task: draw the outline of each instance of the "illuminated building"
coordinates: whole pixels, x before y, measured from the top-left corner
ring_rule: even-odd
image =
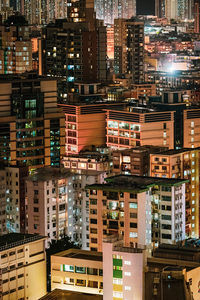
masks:
[[[45,238],[38,235],[34,235],[15,233],[7,235],[3,235],[0,239],[0,248],[1,262],[0,266],[1,270],[1,283],[0,285],[1,289],[0,293],[1,299],[5,300],[9,298],[16,299],[23,299],[27,298],[31,300],[38,299],[46,294],[46,262],[44,242],[45,242]]]
[[[63,251],[51,256],[51,286],[52,290],[56,289],[60,289],[74,291],[84,293],[92,294],[96,294],[103,295],[103,286],[102,253],[87,251],[76,249],[71,249],[69,250]]]
[[[174,147],[174,112],[168,112],[164,111],[157,112],[143,111],[142,109],[136,110],[130,108],[125,110],[121,111],[113,109],[114,110],[107,110],[107,146],[112,147],[112,149],[120,149],[132,148],[136,146],[152,145],[157,146],[164,146],[173,149]]]
[[[117,19],[122,18],[129,19],[134,16],[136,15],[136,0],[116,0],[118,1],[112,0],[96,0],[95,3],[95,8],[97,19],[99,19],[103,20],[106,25],[110,24],[114,24],[114,20]]]
[[[103,243],[103,287],[104,291],[103,295],[105,300],[109,300],[111,299],[115,300],[120,299],[137,299],[144,300],[144,288],[145,284],[144,279],[144,269],[147,263],[145,251],[139,247],[135,248],[124,247],[122,240],[114,237],[107,237]]]
[[[72,169],[70,169],[65,162],[65,169],[45,168],[38,169],[35,173],[27,178],[26,183],[26,225],[27,225],[26,229],[28,233],[44,235],[48,237],[47,242],[51,242],[51,240],[57,240],[67,235],[75,242],[81,245],[81,248],[85,250],[89,249],[89,204],[84,190],[85,184],[93,184],[96,182],[103,183],[106,171],[95,170],[90,167],[88,171],[83,168],[85,163],[76,161],[76,163],[72,163]]]
[[[113,166],[112,170],[113,174],[117,175],[120,174],[125,174],[143,176],[148,176],[149,174],[149,165],[150,153],[158,153],[164,150],[168,149],[163,147],[149,146],[142,146],[140,147],[136,147],[132,149],[120,150],[115,151],[114,149],[112,152]]]
[[[126,74],[130,74],[133,83],[139,84],[144,82],[144,67],[143,63],[144,59],[144,22],[133,18],[131,19],[116,19],[114,22],[114,68],[115,74],[119,75]]]
[[[42,46],[40,50],[41,55],[40,66],[42,70],[42,74],[53,76],[57,76],[65,78],[70,92],[74,92],[74,81],[83,82],[88,82],[105,81],[107,77],[106,62],[107,47],[106,44],[106,29],[101,23],[97,22],[95,26],[95,19],[89,20],[87,22],[79,21],[75,22],[73,18],[69,18],[70,22],[63,20],[56,20],[55,25],[51,24],[44,28],[43,33],[44,37],[41,44]]]
[[[199,0],[195,0],[194,7],[194,20],[195,18],[194,27],[194,32],[196,33],[200,33],[200,2]]]
[[[0,113],[1,118],[0,123],[1,129],[0,133],[1,155],[5,163],[14,166],[36,168],[46,166],[59,166],[64,149],[64,120],[63,115],[57,107],[57,81],[52,79],[29,74],[21,76],[4,76],[0,78],[0,95],[2,102]]]
[[[30,30],[25,19],[21,16],[11,16],[6,22],[7,25],[0,25],[0,37],[1,41],[0,54],[0,74],[17,74],[32,70],[32,47],[31,40],[29,36],[30,34]]]
[[[135,84],[131,85],[132,90],[131,91],[131,96],[136,99],[139,99],[141,97],[146,97],[144,98],[151,96],[156,96],[156,85],[154,84],[142,83],[144,84]]]
[[[186,183],[186,189],[185,193],[186,197],[186,232],[187,236],[199,237],[199,230],[200,226],[199,217],[199,178],[199,162],[200,152],[199,148],[195,149],[189,149],[171,150],[156,154],[151,154],[150,162],[151,166],[150,172],[151,176],[155,176],[169,178],[181,178],[188,179],[188,183]]]
[[[185,239],[185,184],[186,180],[171,179],[151,177],[145,177],[125,175],[120,175],[107,178],[105,184],[95,184],[85,187],[89,190],[90,228],[90,250],[95,251],[102,251],[102,243],[106,235],[119,235],[123,237],[125,246],[145,245],[147,248],[156,247],[161,243],[167,243],[172,244]],[[178,202],[176,206],[174,201]]]
[[[68,198],[67,186],[71,185],[72,183],[69,172],[63,170],[62,173],[59,169],[51,168],[42,168],[32,175],[27,178],[26,183],[26,198],[27,232],[33,234],[39,234],[48,237],[48,242],[54,239],[57,240],[59,239],[68,233],[68,203],[70,206],[70,202]]]
[[[193,148],[200,147],[200,141],[198,136],[199,132],[198,127],[199,129],[200,121],[200,109],[196,108],[198,109],[189,109],[184,111],[183,120],[183,131],[184,147],[187,148]]]
[[[91,100],[95,97],[99,98],[98,93],[94,93],[93,86],[92,84],[91,89],[89,93],[82,92],[84,94],[79,95],[79,99],[73,104],[64,104],[60,105],[62,108],[65,115],[66,139],[66,146],[65,151],[66,155],[71,154],[78,154],[81,150],[90,149],[94,146],[99,146],[104,145],[106,141],[105,128],[106,124],[105,122],[106,116],[105,109],[110,108],[117,108],[125,106],[123,103],[113,103],[107,102],[103,103],[97,100],[95,104],[92,104]],[[80,84],[83,88],[84,85]],[[87,86],[91,85],[86,85]]]
[[[112,25],[107,25],[106,29],[107,27],[107,55],[109,59],[114,60],[114,26]]]
[[[60,166],[60,160],[64,154],[65,137],[64,126],[64,116],[57,107],[57,81],[53,79],[26,74],[22,76],[3,76],[0,80],[0,96],[2,103],[0,111],[0,150],[1,164],[8,166],[17,166],[20,170],[20,221],[20,228],[22,233],[25,229],[25,190],[23,178],[33,169],[51,165],[56,166]]]
[[[20,232],[20,176],[20,172],[19,168],[15,167],[8,167],[0,169],[0,223],[1,221],[0,235],[15,232]]]

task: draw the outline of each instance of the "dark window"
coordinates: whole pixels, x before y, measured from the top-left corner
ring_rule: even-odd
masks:
[[[137,228],[137,223],[132,223],[131,221],[130,226],[130,228]]]

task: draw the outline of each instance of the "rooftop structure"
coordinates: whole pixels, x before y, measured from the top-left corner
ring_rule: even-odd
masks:
[[[28,243],[43,239],[45,239],[46,238],[39,235],[27,234],[15,233],[11,233],[9,234],[5,234],[7,235],[0,236],[0,251],[2,251]]]

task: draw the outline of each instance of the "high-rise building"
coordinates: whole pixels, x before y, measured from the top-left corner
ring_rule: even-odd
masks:
[[[24,179],[32,169],[48,166],[60,166],[60,160],[64,154],[65,136],[64,115],[57,107],[57,81],[53,79],[38,76],[31,74],[24,74],[23,76],[5,75],[0,78],[0,97],[2,105],[0,111],[0,151],[1,165],[12,166],[17,166],[20,170],[20,181],[19,179],[20,193],[19,197],[20,203],[20,227],[22,233],[25,229],[25,192]]]
[[[185,239],[185,183],[188,180],[171,179],[151,177],[146,177],[122,175],[107,178],[105,184],[95,184],[85,187],[89,190],[90,228],[90,250],[95,251],[102,251],[102,243],[104,238],[108,235],[119,235],[123,237],[125,246],[146,246],[149,251],[152,247],[156,247],[161,243],[174,244]]]
[[[34,168],[46,166],[59,166],[64,149],[64,116],[57,107],[57,81],[53,79],[26,74],[22,76],[4,76],[0,78],[0,94],[2,103],[0,113],[1,118],[0,121],[1,131],[0,135],[1,153],[1,158],[5,163],[14,166]]]
[[[116,75],[129,74],[131,77],[133,83],[138,84],[144,82],[144,63],[143,65],[144,57],[144,23],[141,21],[133,18],[131,19],[116,19],[114,23],[114,70]]]
[[[194,32],[196,33],[200,33],[200,2],[199,0],[195,0],[194,5],[194,17],[195,21],[194,24]]]
[[[165,17],[169,19],[169,20],[172,19],[178,20],[176,19],[183,20],[189,20],[193,19],[194,13],[194,0],[155,0],[155,15],[162,18]]]
[[[53,76],[57,76],[65,78],[69,91],[74,92],[74,81],[83,82],[92,82],[105,81],[107,77],[106,57],[107,53],[106,38],[106,29],[102,24],[91,19],[91,15],[89,14],[87,22],[80,21],[82,16],[75,18],[73,17],[69,18],[70,22],[65,20],[56,20],[55,25],[49,24],[43,31],[43,35],[44,37],[41,42],[42,47],[40,48],[42,61],[40,61],[41,70],[42,74]],[[77,13],[71,13],[72,17]]]
[[[76,243],[80,245],[84,250],[89,249],[89,205],[84,188],[85,188],[86,184],[103,183],[108,167],[103,170],[95,170],[95,168],[84,169],[85,159],[79,161],[74,157],[71,168],[65,163],[66,168],[42,168],[37,170],[34,174],[29,176],[26,181],[26,231],[29,233],[47,236],[47,244],[53,240],[57,240],[67,235]],[[102,161],[100,165],[104,165]]]
[[[10,16],[4,25],[0,25],[0,37],[1,41],[0,50],[0,74],[17,74],[32,70],[32,45],[30,37],[30,28],[24,18],[24,17],[16,15],[16,16]]]
[[[189,180],[186,184],[185,198],[186,202],[186,226],[185,230],[188,237],[194,237],[198,238],[200,230],[199,211],[199,168],[200,148],[190,149],[184,148],[186,149],[164,151],[160,153],[155,154],[151,154],[150,163],[151,164],[150,171],[151,176],[170,178],[183,178]]]
[[[108,25],[109,24],[114,24],[114,20],[119,18],[123,18],[128,19],[136,15],[136,0],[96,0],[95,3],[95,8],[97,19],[99,19],[104,20],[104,24]]]
[[[0,169],[0,222],[1,226],[0,231],[0,235],[1,235],[14,232],[20,232],[20,176],[20,172],[19,168],[15,167],[8,167]]]

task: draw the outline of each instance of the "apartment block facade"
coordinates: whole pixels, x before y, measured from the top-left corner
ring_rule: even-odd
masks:
[[[45,166],[59,166],[60,162],[60,158],[64,155],[65,136],[64,131],[64,116],[61,111],[57,108],[57,80],[30,74],[16,76],[10,75],[0,77],[0,99],[2,104],[0,111],[0,142],[1,148],[0,153],[4,163],[7,165],[32,168],[37,168]]]
[[[167,149],[163,147],[149,146],[142,146],[140,147],[136,147],[131,149],[119,150],[113,150],[112,154],[113,164],[112,172],[116,175],[121,174],[134,175],[143,176],[147,176],[151,174],[149,174],[150,158],[150,153],[157,153]]]
[[[159,243],[167,243],[172,244],[185,239],[185,181],[174,179],[161,179],[154,177],[145,177],[122,175],[111,177],[106,179],[106,184],[96,184],[85,187],[89,190],[88,196],[89,200],[90,218],[90,249],[94,251],[102,251],[102,241],[108,235],[118,235],[123,237],[125,246],[134,246],[138,245],[145,246],[150,249],[159,245]]]
[[[51,284],[52,290],[57,288],[58,289],[74,291],[83,293],[96,294],[103,295],[103,284],[102,253],[97,252],[87,251],[76,249],[69,249],[71,250],[64,251],[51,256]]]
[[[132,110],[132,112],[130,108],[123,111],[115,110],[107,110],[107,115],[106,119],[107,125],[107,146],[113,149],[127,149],[133,148],[137,146],[143,146],[147,145],[160,146],[168,147],[170,150],[174,148],[174,112],[148,112],[144,113]]]
[[[1,258],[0,273],[1,280],[0,289],[0,293],[1,299],[5,300],[12,299],[28,299],[33,300],[38,299],[46,294],[46,262],[44,242],[45,242],[45,237],[30,235],[26,235],[18,233],[13,233],[8,235],[3,235],[0,239],[1,246],[0,247],[0,254]]]
[[[23,17],[15,16],[10,17],[5,25],[0,24],[0,41],[1,39],[0,48],[0,74],[18,74],[23,73],[27,71],[32,71],[32,46],[30,36],[30,28],[27,23]]]
[[[114,68],[115,74],[121,75],[124,74],[130,74],[133,84],[139,84],[144,82],[144,24],[141,20],[133,19],[135,18],[127,19],[123,19],[119,18],[114,20]]]
[[[62,169],[50,168],[41,168],[26,180],[26,229],[28,233],[47,236],[47,240],[46,244],[52,240],[57,240],[67,235],[76,243],[80,245],[82,249],[86,250],[89,249],[89,203],[84,189],[87,184],[103,183],[106,172],[85,171],[74,173],[67,168]]]
[[[106,116],[105,111],[106,108],[119,108],[125,105],[121,103],[110,103],[108,102],[104,104],[97,103],[95,104],[62,104],[61,106],[65,115],[66,140],[65,151],[66,155],[73,154],[78,154],[82,150],[91,149],[91,146],[98,146],[105,145],[106,142],[105,129]]]
[[[199,224],[199,165],[200,149],[198,148],[191,149],[187,148],[177,150],[171,150],[156,154],[151,154],[150,162],[151,166],[150,168],[151,176],[163,177],[168,178],[183,178],[189,180],[186,184],[185,198],[186,202],[185,204],[186,208],[186,232],[187,236],[195,237],[198,238],[199,236],[200,225]]]
[[[144,286],[144,269],[146,265],[146,255],[145,251],[139,248],[134,248],[124,247],[123,242],[117,238],[113,237],[108,237],[103,243],[103,270],[104,272],[103,276],[104,298],[106,300],[114,299],[112,300],[125,299],[145,299]]]

